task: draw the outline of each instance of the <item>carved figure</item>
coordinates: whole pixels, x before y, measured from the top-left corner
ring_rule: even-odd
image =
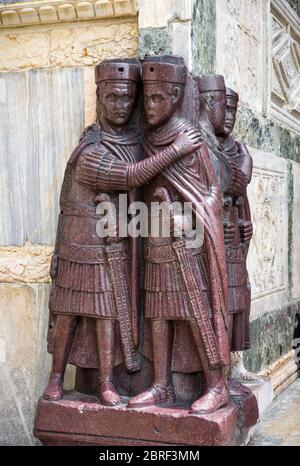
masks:
[[[203,75],[194,78],[197,84],[199,92],[199,117],[198,126],[202,136],[208,147],[211,162],[214,168],[218,182],[223,194],[232,179],[232,169],[226,158],[223,157],[221,145],[216,135],[223,131],[225,120],[226,98],[226,90],[224,77],[220,75]]]
[[[166,238],[162,234],[158,237],[149,236],[144,242],[144,258],[145,274],[144,285],[145,301],[144,306],[145,318],[151,325],[152,357],[154,368],[154,380],[149,389],[128,401],[130,407],[138,407],[174,401],[171,366],[173,350],[174,326],[181,322],[187,322],[194,340],[205,377],[206,391],[190,408],[191,412],[206,414],[213,412],[227,404],[229,398],[224,369],[230,363],[227,328],[227,287],[222,218],[222,198],[206,146],[203,142],[201,147],[171,165],[144,187],[144,199],[149,204],[155,201],[165,201],[171,206],[173,202],[192,202],[194,219],[198,219],[204,227],[204,243],[202,247],[187,248],[188,237],[183,234],[181,239],[176,239],[172,233]],[[179,117],[187,80],[187,70],[183,60],[179,57],[149,57],[143,65],[142,76],[144,87],[144,107],[149,130],[145,137],[144,148],[146,156],[150,160],[162,150],[168,150],[182,131],[194,131],[190,122]],[[203,211],[196,208],[203,205]]]
[[[251,296],[251,290],[246,263],[249,246],[253,233],[250,208],[246,190],[252,178],[253,162],[248,150],[245,145],[234,140],[231,134],[235,125],[239,98],[238,94],[231,89],[227,88],[226,93],[227,100],[224,130],[217,132],[218,138],[222,146],[222,154],[230,163],[233,174],[232,180],[225,193],[223,211],[225,244],[229,293],[229,310],[230,346],[233,353],[244,351],[250,348],[250,334],[249,327]],[[255,375],[247,372],[242,363],[242,356],[234,353],[232,376],[242,381],[260,381]]]
[[[65,369],[75,344],[74,339],[80,324],[85,326],[85,340],[96,338],[98,369],[98,395],[101,403],[107,405],[118,405],[121,400],[112,382],[116,341],[119,337],[124,364],[129,372],[139,371],[140,365],[138,350],[139,338],[139,292],[138,249],[137,240],[120,237],[116,227],[114,237],[102,238],[97,233],[97,224],[102,219],[96,208],[104,201],[110,201],[117,207],[119,193],[128,193],[128,203],[137,199],[135,188],[144,184],[181,157],[195,150],[199,146],[197,132],[192,129],[188,132],[179,131],[174,142],[150,159],[143,160],[138,132],[130,127],[133,113],[137,103],[140,81],[140,64],[135,60],[110,60],[100,63],[95,70],[97,88],[98,122],[85,130],[78,145],[68,161],[61,193],[60,205],[61,209],[55,251],[52,261],[51,274],[53,281],[50,300],[50,310],[55,317],[52,368],[49,382],[44,394],[45,399],[57,400],[63,397],[63,381]],[[85,358],[85,351],[77,351],[77,365],[85,367],[81,360]]]

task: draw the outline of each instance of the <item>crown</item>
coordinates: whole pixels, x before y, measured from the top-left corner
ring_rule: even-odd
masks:
[[[226,90],[224,77],[220,75],[212,74],[208,75],[204,75],[195,77],[195,81],[197,82],[199,92],[202,93],[210,92],[221,91],[225,92]]]
[[[142,68],[142,81],[160,81],[172,83],[177,84],[185,84],[187,77],[187,69],[183,58],[178,56],[166,55],[162,56],[154,56],[146,57],[145,62]]]
[[[103,81],[131,81],[138,82],[141,78],[141,68],[139,63],[137,59],[127,60],[118,59],[114,60],[107,60],[100,63],[95,67],[95,80],[96,84]]]
[[[238,93],[237,93],[230,88],[226,87],[226,97],[228,97],[236,100],[239,101],[239,97]]]

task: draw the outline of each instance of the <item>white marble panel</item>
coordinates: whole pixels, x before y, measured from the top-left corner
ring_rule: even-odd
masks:
[[[294,185],[293,202],[293,231],[292,274],[292,280],[293,284],[292,291],[292,299],[300,299],[300,164],[293,162],[293,181]]]
[[[253,178],[248,190],[254,228],[254,236],[249,250],[248,265],[252,290],[252,305],[251,318],[254,319],[263,313],[280,307],[287,302],[288,296],[288,203],[287,180],[287,161],[272,154],[249,148],[254,162]]]
[[[83,70],[75,68],[52,70],[34,70],[18,73],[0,73],[0,80],[0,197],[0,211],[2,215],[0,226],[0,245],[22,245],[28,242],[35,244],[52,244],[54,240],[59,206],[59,194],[67,159],[77,142],[84,125],[84,85]]]

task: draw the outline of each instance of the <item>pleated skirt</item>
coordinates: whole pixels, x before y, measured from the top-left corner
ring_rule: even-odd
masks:
[[[57,276],[51,290],[49,308],[55,314],[74,315],[91,317],[108,318],[115,319],[117,316],[108,271],[104,263],[94,264],[81,264],[68,261],[60,258],[59,260]]]
[[[178,260],[177,258],[169,262],[155,263],[145,259],[144,294],[144,311],[146,319],[163,320],[189,320],[193,319],[193,313],[191,307],[187,289],[182,276]],[[205,253],[195,254],[196,262],[196,266],[195,275],[198,285],[202,291],[203,298],[207,309],[208,315],[212,316],[209,302],[209,298],[206,275],[207,271],[206,257]]]

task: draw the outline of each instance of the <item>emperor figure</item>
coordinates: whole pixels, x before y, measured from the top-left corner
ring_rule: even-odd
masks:
[[[120,344],[124,365],[129,372],[137,372],[140,367],[138,350],[139,338],[138,311],[139,260],[137,240],[119,236],[117,229],[111,237],[105,238],[98,234],[97,224],[102,218],[97,207],[103,202],[111,202],[115,207],[118,216],[118,194],[128,194],[128,203],[137,200],[136,188],[146,183],[174,162],[198,148],[198,137],[195,131],[185,132],[181,131],[171,144],[153,157],[142,161],[142,151],[138,131],[133,125],[133,113],[138,101],[141,75],[140,63],[136,60],[109,60],[99,64],[95,70],[97,88],[98,122],[86,129],[68,162],[62,188],[60,202],[60,213],[55,252],[52,259],[51,274],[53,282],[50,299],[50,310],[54,320],[52,369],[49,382],[44,394],[45,399],[56,400],[63,398],[63,382],[66,365],[70,360],[71,353],[76,355],[76,366],[89,367],[86,350],[76,347],[77,330],[83,326],[85,330],[83,344],[88,345],[94,338],[97,357],[98,377],[98,398],[103,405],[117,405],[122,401],[113,383],[113,373],[117,342]]]
[[[145,319],[150,323],[154,374],[153,380],[149,388],[129,401],[129,407],[138,407],[173,402],[175,398],[172,376],[172,360],[174,349],[174,328],[183,322],[188,324],[203,370],[206,387],[204,394],[198,393],[198,398],[190,407],[191,413],[206,414],[214,412],[228,403],[229,395],[224,369],[229,365],[229,354],[227,324],[227,286],[222,217],[222,198],[205,142],[187,157],[174,163],[155,178],[144,189],[144,198],[148,205],[158,201],[165,202],[170,205],[171,212],[173,202],[193,204],[193,221],[199,220],[204,227],[204,243],[199,246],[189,247],[189,237],[183,234],[179,240],[171,230],[170,235],[149,235],[144,242],[144,252],[145,270],[144,286],[145,300],[144,307]],[[185,93],[188,73],[183,58],[172,56],[149,57],[143,65],[142,72],[145,114],[149,129],[144,142],[145,154],[149,160],[158,153],[169,149],[182,131],[192,131],[193,127],[190,121],[182,118],[180,112]]]

